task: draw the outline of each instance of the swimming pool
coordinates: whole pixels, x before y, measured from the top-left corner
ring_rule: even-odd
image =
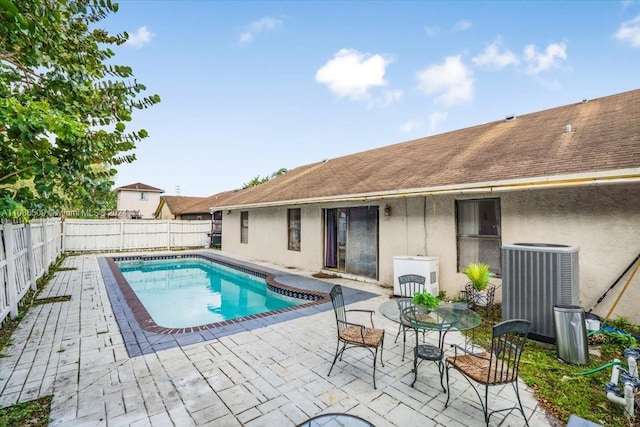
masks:
[[[334,284],[298,274],[293,271],[272,268],[237,259],[211,251],[183,252],[172,253],[115,254],[96,258],[98,263],[113,315],[121,334],[128,356],[134,357],[173,348],[221,338],[235,334],[323,312],[332,309],[329,292]],[[117,263],[124,261],[154,261],[168,259],[178,260],[187,258],[199,259],[229,267],[264,279],[268,289],[279,294],[306,301],[299,305],[202,325],[195,325],[182,328],[171,328],[158,325],[153,319],[125,278]],[[377,296],[377,294],[344,286],[345,302],[351,304]],[[172,309],[172,304],[166,304],[166,310]]]
[[[166,328],[180,328],[195,327],[280,310],[284,310],[308,303],[310,298],[308,294],[301,298],[297,298],[276,287],[268,285],[265,275],[216,263],[199,257],[173,258],[167,259],[150,258],[117,260],[116,263],[127,282],[156,325]]]

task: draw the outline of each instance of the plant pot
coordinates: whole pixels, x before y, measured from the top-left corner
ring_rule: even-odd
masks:
[[[479,306],[487,306],[488,302],[488,293],[485,291],[479,291],[475,290],[473,298],[474,298],[474,303]]]

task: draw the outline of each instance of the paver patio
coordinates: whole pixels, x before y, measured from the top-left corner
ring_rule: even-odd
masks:
[[[451,372],[452,403],[444,409],[446,394],[440,389],[437,366],[431,363],[421,364],[417,384],[412,388],[411,357],[401,361],[402,343],[393,343],[398,326],[376,312],[380,304],[389,298],[391,291],[373,284],[343,279],[329,279],[325,281],[378,294],[353,306],[376,310],[375,325],[386,329],[383,357],[385,366],[378,366],[376,391],[373,387],[371,377],[371,354],[365,349],[348,350],[342,362],[337,362],[330,377],[326,375],[333,359],[336,344],[335,317],[331,308],[307,316],[274,323],[204,341],[130,357],[109,300],[98,262],[99,255],[79,255],[66,258],[62,265],[76,270],[58,271],[38,298],[71,295],[71,301],[50,303],[32,307],[12,337],[12,343],[4,352],[7,357],[0,359],[0,403],[2,407],[52,394],[51,426],[181,426],[199,425],[222,426],[294,426],[319,413],[344,412],[360,416],[377,426],[483,426],[482,412],[474,392],[456,372]],[[531,391],[521,383],[521,396],[531,427],[557,425],[538,404]],[[510,406],[515,397],[511,386],[492,388],[491,407]],[[525,424],[518,412],[492,415],[491,425],[518,426]],[[311,276],[311,272],[251,261],[289,275]],[[446,336],[449,343],[463,339],[456,332]]]

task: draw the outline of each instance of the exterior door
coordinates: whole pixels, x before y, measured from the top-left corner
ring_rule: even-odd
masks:
[[[338,271],[377,279],[378,271],[378,206],[371,207],[325,209],[325,258],[324,262],[325,268],[334,269]]]

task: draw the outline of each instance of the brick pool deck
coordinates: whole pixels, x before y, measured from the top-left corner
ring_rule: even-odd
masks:
[[[303,314],[238,327],[192,342],[163,345],[148,353],[131,356],[112,307],[99,263],[100,255],[79,255],[66,258],[62,266],[76,269],[57,272],[38,298],[71,295],[71,300],[33,306],[12,336],[12,342],[0,360],[0,407],[53,394],[50,426],[215,426],[282,427],[293,426],[321,413],[342,412],[360,416],[378,427],[391,426],[484,426],[483,416],[476,395],[460,375],[451,371],[452,398],[448,408],[444,408],[446,394],[440,389],[437,366],[432,363],[422,363],[415,388],[409,387],[413,379],[411,357],[401,361],[402,343],[393,343],[398,325],[377,313],[378,306],[388,298],[391,291],[373,284],[343,279],[323,279],[324,287],[339,283],[356,291],[365,291],[376,296],[356,302],[353,307],[375,309],[374,323],[387,331],[383,354],[385,367],[378,365],[376,391],[371,381],[371,354],[365,349],[348,350],[342,362],[337,362],[329,378],[327,373],[332,362],[336,344],[335,317],[329,303]],[[521,396],[531,427],[557,425],[538,404],[531,391],[521,383]],[[511,405],[515,398],[512,386],[492,387],[490,394],[491,408]],[[254,262],[261,267],[279,271],[290,283],[311,281],[311,272]],[[520,413],[507,413],[492,415],[491,426],[520,426],[525,424]],[[462,339],[457,332],[447,335],[448,344]]]

